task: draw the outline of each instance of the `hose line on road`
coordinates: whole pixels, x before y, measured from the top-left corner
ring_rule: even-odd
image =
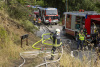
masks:
[[[54,63],[60,61],[61,57],[62,59],[63,51],[63,47],[61,45],[62,50],[62,54],[61,54],[60,58],[54,61],[48,62],[43,63],[36,66],[34,67],[39,67],[47,64]]]
[[[25,60],[23,56],[22,57],[22,53],[20,53],[20,57],[23,59],[23,63],[18,66],[21,67],[25,64]],[[41,42],[43,39],[40,40],[33,45],[32,47],[35,49],[41,50],[40,49],[42,48],[38,48],[34,47],[37,43]],[[46,31],[46,30],[42,28],[44,31],[44,33],[42,35],[47,32]],[[36,52],[34,55],[36,55],[38,53]],[[29,53],[29,52],[28,51],[28,53]]]
[[[37,47],[35,47],[38,43],[42,42],[42,44],[44,44],[44,45],[55,46],[55,47],[58,47],[62,45],[62,42],[60,44],[49,44],[49,43],[45,43],[45,41],[47,41],[51,39],[50,37],[46,39],[44,39],[44,36],[50,35],[51,33],[46,33],[46,29],[45,32],[42,34],[42,39],[36,42],[35,44],[32,45],[32,48],[37,49],[37,50],[43,50],[43,48],[37,48]],[[25,58],[22,56],[22,53],[20,53],[20,56],[24,61],[19,67],[22,67],[25,64]],[[59,58],[58,60],[55,61],[52,61],[52,62],[46,62],[47,65],[48,63],[53,63],[56,62],[60,60],[60,58],[63,56],[61,55],[61,57]],[[63,48],[62,48],[62,54],[63,54]],[[37,53],[32,55],[37,55]],[[45,63],[43,65],[45,64]],[[46,33],[46,34],[45,33]],[[41,66],[41,65],[40,66]]]

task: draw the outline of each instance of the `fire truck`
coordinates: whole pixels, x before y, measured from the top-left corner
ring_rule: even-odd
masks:
[[[51,23],[53,24],[57,24],[58,22],[58,12],[57,8],[39,8],[39,16],[44,23],[49,23],[49,17],[51,17]]]
[[[86,38],[89,39],[90,39],[92,34],[94,34],[94,30],[93,32],[94,29],[93,28],[96,26],[99,30],[100,28],[99,29],[100,25],[100,14],[94,11],[86,11],[82,12],[78,11],[74,11],[70,12],[64,12],[63,15],[63,19],[62,23],[63,27],[63,31],[66,31],[64,32],[70,35],[75,37],[74,38],[76,37],[77,32],[79,32],[79,30],[83,28],[83,26],[84,24],[87,31],[87,33]],[[94,25],[93,23],[95,23],[95,26]]]

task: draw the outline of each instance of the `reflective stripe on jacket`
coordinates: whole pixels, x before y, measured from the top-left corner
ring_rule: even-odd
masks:
[[[82,34],[79,33],[79,38],[80,40],[84,40],[85,36],[82,32]]]

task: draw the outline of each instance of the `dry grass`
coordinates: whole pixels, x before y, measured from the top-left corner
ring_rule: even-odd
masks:
[[[8,35],[7,31],[5,29],[5,27],[4,29],[1,25],[0,28],[0,44],[1,42],[0,47],[0,66],[5,67],[8,65],[9,61],[10,60],[14,59],[18,59],[19,58],[19,54],[22,50],[19,46],[15,45],[10,36],[12,36],[10,34]]]
[[[92,60],[90,62],[88,61],[86,56],[83,57],[83,60],[80,60],[76,58],[71,57],[70,54],[64,52],[63,57],[61,59],[60,63],[60,67],[96,67],[100,67],[100,62],[99,60],[97,66],[94,64],[94,61],[91,57]]]
[[[63,57],[61,58],[60,63],[61,67],[79,67],[83,64],[80,62],[80,60],[73,58],[68,54],[67,55],[64,51]],[[76,64],[77,64],[77,65],[76,66]]]
[[[12,61],[15,60],[21,59],[20,58],[19,53],[27,50],[32,50],[32,47],[31,47],[33,43],[37,41],[37,38],[34,37],[37,37],[30,32],[25,31],[23,27],[21,26],[20,25],[19,21],[14,19],[9,18],[8,14],[3,10],[0,10],[0,67],[12,67],[8,65],[13,65]],[[29,45],[27,48],[26,43],[27,42],[23,42],[23,47],[25,48],[21,48],[20,45],[20,36],[24,35],[25,34],[29,34]],[[17,28],[18,24],[20,27],[21,28]]]

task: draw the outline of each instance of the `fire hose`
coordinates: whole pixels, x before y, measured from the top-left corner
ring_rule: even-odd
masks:
[[[20,53],[20,57],[23,59],[23,63],[20,65],[18,66],[21,67],[25,64],[25,60],[22,55],[22,53]],[[33,45],[35,46],[35,44],[36,44],[42,41],[42,38],[41,40],[37,42]],[[42,28],[44,31],[44,33],[42,34],[47,33],[45,32],[47,31]],[[38,48],[34,47],[36,49],[40,50],[42,48]],[[36,51],[35,56],[36,54],[36,53],[38,54],[40,53],[38,53]],[[33,51],[32,53],[34,53]],[[24,53],[25,53],[25,52],[24,51]],[[29,53],[29,52],[28,51],[28,53]]]
[[[47,45],[56,46],[57,47],[62,45],[62,43],[58,44],[60,45],[56,44],[55,45],[53,44],[46,43],[44,42],[51,39],[52,38],[48,38],[44,40],[44,36],[46,35],[50,35],[52,33],[48,33],[44,34],[43,32],[42,39],[36,42],[36,43],[32,45],[32,48],[39,50],[43,50],[43,48],[38,48],[34,46],[36,45],[40,42],[43,42],[41,43]],[[23,67],[21,66],[25,64],[25,59],[22,57],[22,53],[20,53],[21,58],[24,60],[24,62],[18,67]],[[46,31],[45,30],[45,32],[46,32]],[[57,44],[57,41],[56,42]]]

